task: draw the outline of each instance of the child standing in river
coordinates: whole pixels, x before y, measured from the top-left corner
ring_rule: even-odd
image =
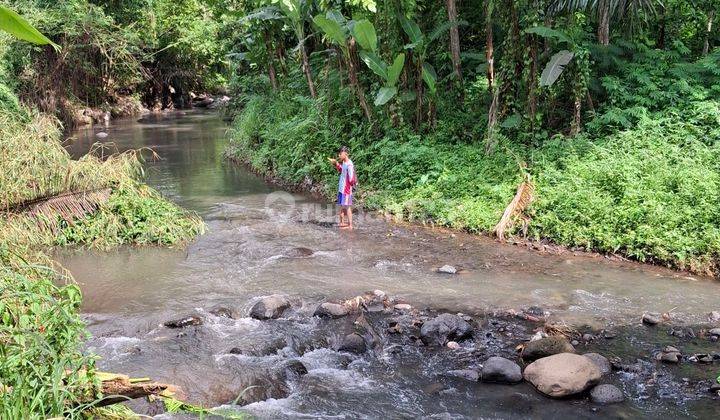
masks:
[[[340,229],[353,230],[352,215],[352,197],[357,180],[353,163],[349,157],[349,148],[343,145],[338,152],[338,159],[329,159],[339,173],[339,183],[338,188],[337,203],[340,207],[339,222]]]

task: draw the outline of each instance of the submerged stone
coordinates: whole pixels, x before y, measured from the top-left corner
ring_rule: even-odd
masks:
[[[323,318],[340,318],[348,315],[349,311],[347,307],[341,304],[328,302],[326,302],[319,305],[315,311],[313,315]]]
[[[186,317],[169,321],[164,323],[163,326],[170,328],[182,328],[190,326],[195,326],[202,325],[203,322],[201,318],[197,316],[188,316]]]
[[[449,274],[457,274],[458,269],[457,271],[456,267],[449,265],[444,265],[436,270],[438,273]]]
[[[357,354],[361,354],[365,352],[367,348],[364,338],[360,335],[356,333],[352,333],[345,336],[342,341],[337,351],[348,352]]]
[[[211,314],[218,317],[223,317],[233,319],[233,315],[231,310],[227,308],[223,307],[218,307],[211,310],[210,311]]]
[[[496,356],[488,359],[483,365],[481,372],[481,378],[483,382],[504,383],[508,384],[521,382],[523,378],[520,366],[516,363],[508,359]]]
[[[452,370],[447,372],[447,375],[450,376],[455,377],[473,382],[477,382],[479,380],[480,376],[479,372],[475,370],[471,369],[462,369],[460,370]]]
[[[284,296],[276,294],[261,298],[252,308],[250,312],[250,317],[261,320],[272,319],[278,319],[283,313],[283,312],[291,307],[289,300]]]
[[[472,328],[470,324],[457,315],[445,313],[423,323],[421,328],[420,335],[421,340],[427,345],[436,345],[440,346],[444,345],[449,341],[455,341],[469,337],[472,333]]]
[[[655,325],[661,322],[661,318],[660,314],[656,313],[645,313],[642,318],[642,322],[647,325]]]

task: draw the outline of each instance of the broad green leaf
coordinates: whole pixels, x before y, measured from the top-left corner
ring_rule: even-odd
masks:
[[[544,38],[552,38],[556,39],[561,42],[565,42],[571,45],[575,44],[572,39],[562,32],[553,29],[548,27],[542,26],[530,27],[523,32],[533,34],[540,36]]]
[[[414,22],[401,15],[399,18],[401,25],[403,29],[410,39],[412,44],[418,45],[422,43],[424,39],[423,35],[418,25]]]
[[[377,37],[375,29],[372,23],[366,19],[355,22],[352,28],[352,34],[363,49],[375,52],[377,48]]]
[[[436,86],[437,76],[435,71],[433,67],[428,63],[423,63],[422,74],[423,79],[426,83],[432,94],[436,93]]]
[[[313,18],[314,23],[324,32],[333,43],[340,45],[344,50],[346,43],[346,38],[345,33],[342,27],[335,21],[327,18],[321,15],[318,15]]]
[[[387,65],[378,56],[373,53],[365,51],[360,51],[359,55],[369,68],[386,82],[388,80]]]
[[[347,22],[345,18],[342,14],[342,13],[336,10],[329,10],[326,14],[327,18],[336,22],[341,26],[346,26]]]
[[[500,125],[504,128],[515,128],[519,127],[522,120],[522,116],[519,114],[515,113],[506,118]]]
[[[12,10],[0,4],[0,30],[3,30],[20,39],[33,43],[43,45],[50,45],[58,51],[60,47],[41,33],[22,17]]]
[[[570,62],[574,55],[574,53],[566,50],[562,50],[552,56],[550,60],[541,75],[540,82],[540,86],[551,86],[559,77],[562,73],[566,65]]]
[[[379,89],[374,102],[375,106],[381,106],[385,104],[393,98],[397,93],[397,88],[393,86],[387,86]]]
[[[396,56],[396,57],[392,65],[388,68],[387,73],[387,82],[389,86],[395,86],[398,80],[403,68],[405,60],[405,56],[402,52]]]

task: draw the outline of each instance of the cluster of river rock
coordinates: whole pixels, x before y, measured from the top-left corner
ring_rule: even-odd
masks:
[[[587,399],[596,404],[610,404],[622,402],[626,397],[622,389],[609,382],[613,372],[637,372],[648,367],[640,362],[629,363],[614,355],[605,356],[596,352],[579,353],[576,347],[584,347],[587,351],[594,340],[612,340],[616,333],[606,330],[591,333],[546,323],[542,308],[532,307],[520,312],[513,311],[476,318],[464,314],[419,310],[400,298],[392,298],[378,290],[344,301],[320,303],[311,313],[305,308],[301,311],[296,302],[284,295],[272,295],[259,298],[249,308],[249,316],[257,320],[267,321],[311,314],[325,324],[321,328],[339,333],[340,339],[315,345],[325,345],[342,354],[376,357],[403,353],[409,347],[422,348],[429,352],[452,352],[469,346],[477,350],[477,362],[446,371],[445,375],[467,381],[504,384],[516,384],[526,381],[545,396],[553,398],[573,397]],[[307,373],[307,369],[299,360],[289,360],[279,365],[268,377],[255,379],[236,402],[246,404],[266,399],[287,397],[290,388],[287,382]],[[667,346],[656,354],[657,362],[676,363],[684,359],[691,362],[712,364],[720,362],[720,352],[683,356],[678,348]],[[201,325],[204,318],[194,315],[165,323],[169,329]],[[708,381],[698,384],[697,392],[702,388],[716,396],[720,393],[720,383]],[[711,343],[718,340],[720,330],[710,328],[701,338]],[[216,308],[211,311],[215,316],[233,318],[233,311],[225,308]],[[229,354],[245,354],[244,348],[229,349]],[[265,353],[270,354],[278,349],[270,348]],[[646,320],[645,324],[654,325]]]

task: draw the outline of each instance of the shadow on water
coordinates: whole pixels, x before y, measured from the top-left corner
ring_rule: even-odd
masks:
[[[347,357],[330,349],[343,327],[329,325],[311,316],[316,304],[328,299],[344,299],[375,288],[405,299],[416,307],[466,313],[483,320],[488,312],[541,306],[552,321],[586,326],[596,332],[610,327],[619,331],[618,339],[593,342],[589,348],[620,357],[626,363],[652,359],[652,351],[677,337],[663,337],[661,327],[650,332],[637,321],[644,311],[672,312],[673,322],[694,327],[707,324],[706,313],[719,309],[720,283],[652,267],[613,262],[594,257],[540,254],[479,237],[445,230],[392,224],[368,214],[361,218],[357,232],[338,232],[333,225],[333,208],[301,194],[285,193],[223,158],[226,125],[212,113],[186,113],[112,122],[105,142],[111,142],[120,150],[151,147],[162,159],[147,163],[148,182],[169,198],[203,215],[209,231],[184,249],[124,248],[109,252],[69,251],[60,257],[81,285],[85,297],[83,311],[93,336],[87,347],[101,357],[99,368],[180,384],[193,402],[217,405],[233,400],[241,388],[282,361],[299,358],[309,370],[279,397],[247,406],[247,410],[260,417],[406,418],[615,417],[706,417],[717,410],[718,401],[693,396],[693,384],[719,373],[720,366],[664,368],[641,370],[652,374],[619,372],[612,379],[623,387],[630,399],[617,407],[596,407],[582,401],[549,401],[525,385],[503,386],[463,382],[440,375],[448,369],[477,364],[491,355],[479,340],[464,344],[461,352],[433,351],[411,347],[394,357]],[[291,295],[298,310],[295,317],[264,322],[246,318],[253,298],[274,293]],[[67,147],[76,157],[89,150],[101,128],[90,128],[75,132],[75,140]],[[163,327],[162,322],[194,312],[205,320],[203,325],[174,331]],[[501,351],[512,357],[514,347],[532,334],[533,325],[522,325],[522,335],[506,337]],[[445,263],[464,269],[461,275],[442,275],[434,271]],[[235,319],[213,316],[208,311],[221,305],[234,311]],[[696,350],[720,351],[720,345],[703,341]],[[236,347],[245,347],[244,354],[229,354]],[[681,344],[695,351],[692,340]]]

